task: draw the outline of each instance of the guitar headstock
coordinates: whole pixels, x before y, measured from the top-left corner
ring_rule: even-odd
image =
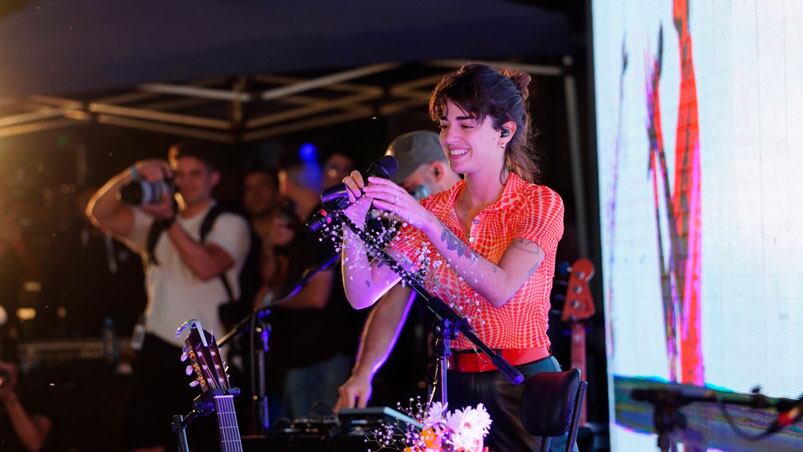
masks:
[[[594,275],[595,271],[594,265],[589,259],[581,258],[572,263],[568,282],[564,308],[560,319],[565,322],[574,322],[587,319],[594,315],[595,309],[593,300],[590,289],[589,282]]]
[[[180,328],[179,333],[189,324],[190,331],[185,341],[184,351],[182,355],[182,361],[190,360],[187,369],[187,376],[195,374],[195,379],[191,385],[200,387],[203,393],[217,390],[226,392],[230,387],[224,364],[214,336],[210,332],[203,330],[199,322],[191,321]]]

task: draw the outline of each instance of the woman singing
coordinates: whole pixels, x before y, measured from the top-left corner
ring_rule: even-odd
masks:
[[[469,64],[441,79],[430,97],[429,115],[440,125],[440,141],[452,169],[465,178],[448,190],[418,202],[402,188],[387,179],[369,177],[367,183],[356,170],[344,180],[354,203],[344,212],[359,226],[363,225],[370,205],[400,217],[405,224],[387,250],[411,271],[422,276],[425,287],[467,319],[479,338],[519,369],[527,378],[539,372],[560,370],[557,362],[550,354],[547,334],[550,291],[553,277],[556,247],[563,233],[563,201],[552,189],[533,183],[537,168],[531,157],[527,103],[529,75],[514,70],[500,70],[483,64]],[[508,383],[494,365],[462,336],[452,342],[453,356],[448,377],[450,410],[483,402],[494,421],[487,443],[494,451],[533,450],[539,441],[524,430],[519,415],[519,405],[523,386]],[[345,289],[350,303],[356,308],[368,307],[401,279],[388,266],[368,260],[364,244],[350,231],[344,230],[343,272]],[[555,441],[555,449],[566,447]]]

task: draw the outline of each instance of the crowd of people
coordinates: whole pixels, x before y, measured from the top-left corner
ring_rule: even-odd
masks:
[[[255,166],[242,173],[242,211],[227,209],[213,197],[222,177],[220,149],[202,142],[179,142],[169,148],[167,158],[137,161],[85,197],[86,223],[77,224],[68,241],[83,243],[96,236],[98,254],[110,275],[134,271],[128,256],[142,256],[147,303],[142,320],[145,334],[134,361],[132,388],[123,423],[125,447],[139,451],[158,451],[172,446],[171,417],[188,411],[197,391],[188,387],[188,379],[178,361],[184,339],[176,336],[176,327],[194,318],[219,337],[247,313],[269,306],[271,330],[267,372],[271,420],[304,418],[322,409],[330,413],[343,408],[364,407],[372,401],[374,377],[386,361],[413,306],[414,292],[387,266],[374,259],[364,243],[346,228],[322,239],[305,226],[322,208],[321,191],[342,182],[351,205],[343,212],[360,227],[383,211],[401,225],[386,249],[408,269],[421,276],[426,288],[467,318],[480,337],[527,376],[561,369],[550,353],[547,322],[556,248],[563,231],[563,203],[554,191],[535,182],[538,173],[529,134],[530,120],[527,106],[529,75],[482,65],[468,65],[442,79],[431,96],[430,113],[441,132],[413,131],[394,138],[386,149],[400,164],[390,180],[361,175],[349,153],[331,153],[323,163],[293,155],[275,167]],[[525,432],[517,414],[521,388],[507,382],[463,336],[454,341],[449,373],[450,406],[485,404],[494,420],[488,443],[495,450],[534,450],[538,440]],[[0,396],[11,416],[19,439],[28,449],[39,449],[51,426],[46,413],[17,414],[18,399],[0,384]],[[216,449],[215,430],[200,424],[190,429],[196,447]],[[120,197],[122,188],[140,186],[141,191],[168,187],[148,203]],[[13,232],[0,223],[0,246],[13,246]],[[300,291],[285,296],[310,268],[316,271]],[[79,294],[79,288],[52,290],[57,294]],[[17,368],[0,362],[14,376]],[[97,328],[97,319],[85,319]]]

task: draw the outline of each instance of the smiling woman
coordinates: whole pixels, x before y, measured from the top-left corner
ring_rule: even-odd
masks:
[[[362,226],[370,206],[393,213],[406,223],[389,247],[389,252],[423,277],[425,288],[467,318],[479,337],[528,377],[540,372],[560,370],[556,360],[550,356],[547,330],[549,299],[557,244],[563,234],[563,202],[552,189],[532,183],[537,168],[530,157],[529,114],[526,109],[529,75],[472,63],[441,79],[430,98],[430,116],[441,125],[440,143],[447,154],[451,168],[465,177],[450,189],[418,202],[401,187],[386,179],[369,177],[367,181],[356,171],[344,180],[355,203],[344,212],[355,224]],[[539,440],[525,432],[518,414],[521,388],[506,381],[496,367],[482,359],[462,335],[452,343],[454,359],[449,368],[450,407],[458,408],[483,403],[494,421],[488,438],[490,448],[501,450],[533,450]],[[367,260],[365,245],[348,230],[344,230],[344,283],[350,303],[358,309],[370,305],[401,279],[387,267]]]
[[[530,115],[526,107],[529,94],[528,87],[531,77],[523,72],[504,69],[497,71],[487,66],[475,64],[465,66],[459,71],[444,77],[435,89],[430,101],[429,113],[433,121],[440,121],[441,129],[444,130],[444,121],[448,124],[449,103],[459,108],[459,113],[452,108],[455,118],[469,122],[461,126],[475,126],[477,121],[487,119],[492,127],[500,134],[500,138],[512,137],[504,143],[505,163],[506,169],[515,172],[526,181],[533,182],[537,177],[539,169],[535,163],[535,156],[532,150],[530,128]],[[476,86],[466,86],[460,81],[468,77],[476,79]]]

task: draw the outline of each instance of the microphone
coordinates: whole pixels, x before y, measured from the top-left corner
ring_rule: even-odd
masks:
[[[333,219],[331,213],[345,209],[351,204],[348,198],[348,189],[345,184],[341,183],[332,186],[323,191],[321,198],[324,208],[317,212],[311,221],[306,224],[309,230],[315,233],[319,231],[321,227],[332,223]],[[398,162],[393,156],[385,155],[372,163],[366,172],[367,176],[374,176],[389,179],[398,169]]]

